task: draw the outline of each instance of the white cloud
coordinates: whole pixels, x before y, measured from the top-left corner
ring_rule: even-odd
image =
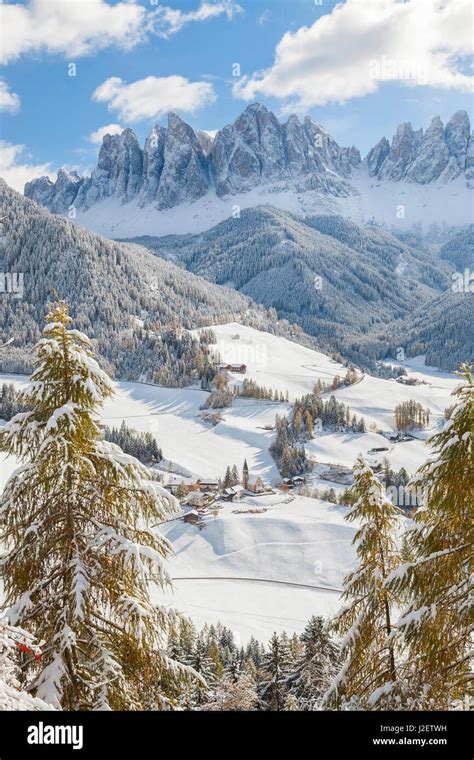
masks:
[[[332,102],[341,102],[376,92],[383,81],[396,81],[413,86],[427,86],[472,91],[473,77],[465,74],[463,68],[466,57],[472,54],[472,13],[470,0],[378,0],[374,2],[348,0],[335,6],[332,12],[318,18],[311,27],[303,27],[293,33],[287,32],[276,46],[274,66],[237,81],[233,87],[234,97],[250,100],[262,95],[273,96],[287,101],[285,111],[294,107],[303,109]]]
[[[39,176],[47,175],[52,177],[50,164],[38,164],[22,163],[25,150],[24,146],[12,144],[4,141],[0,141],[0,176],[14,189],[22,193],[25,183]]]
[[[243,12],[241,7],[233,0],[221,0],[218,2],[202,2],[196,10],[186,12],[166,6],[160,6],[149,16],[148,25],[149,29],[159,36],[165,38],[169,38],[181,30],[183,26],[189,23],[204,21],[225,14],[230,21],[237,15]]]
[[[184,77],[175,75],[161,78],[151,76],[128,84],[118,77],[112,77],[104,81],[92,94],[92,99],[98,102],[107,102],[109,110],[117,112],[122,120],[129,123],[147,119],[156,118],[172,110],[194,112],[215,100],[215,95],[213,85],[207,82],[190,82]]]
[[[41,52],[77,57],[92,54],[111,45],[130,49],[146,39],[150,32],[166,38],[175,34],[187,23],[201,21],[224,14],[230,19],[243,10],[234,0],[220,0],[216,2],[204,2],[194,11],[185,12],[160,5],[154,9],[152,5],[131,0],[123,0],[116,3],[108,0],[28,0],[23,4],[0,1],[0,21],[2,28],[2,49],[0,55],[0,63],[5,64],[24,54]]]
[[[257,23],[262,26],[266,24],[268,22],[272,15],[270,10],[266,8],[262,13],[257,19]]]
[[[19,96],[15,93],[11,91],[8,85],[4,80],[0,80],[0,111],[4,112],[8,112],[12,114],[16,113],[20,107],[20,100]]]
[[[112,123],[99,128],[90,134],[88,139],[91,143],[96,144],[101,144],[104,136],[107,134],[121,134],[124,128],[118,124]]]
[[[5,64],[25,53],[44,52],[80,57],[112,45],[130,49],[144,39],[147,13],[143,5],[133,2],[122,2],[112,5],[103,0],[30,0],[24,5],[1,2],[0,7],[0,19],[2,27],[2,48],[0,56],[0,63]]]

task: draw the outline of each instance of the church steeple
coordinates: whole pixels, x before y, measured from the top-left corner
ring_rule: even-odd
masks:
[[[246,460],[245,458],[243,468],[242,483],[244,488],[247,489],[248,487],[249,476],[249,472],[248,465]]]

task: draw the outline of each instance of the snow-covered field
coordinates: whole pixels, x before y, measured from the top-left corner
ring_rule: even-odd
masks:
[[[247,364],[246,378],[254,380],[261,386],[288,393],[290,402],[311,391],[318,378],[323,382],[331,382],[336,375],[343,377],[346,371],[343,366],[321,353],[305,347],[284,338],[235,323],[212,326],[218,343],[210,348],[219,353],[222,363],[231,364]],[[242,385],[242,375],[230,372],[232,383]]]
[[[269,483],[278,479],[278,472],[268,451],[273,433],[264,430],[265,425],[273,424],[276,409],[286,413],[290,406],[286,404],[259,404],[246,399],[239,400],[231,410],[227,410],[221,423],[214,427],[202,421],[200,408],[209,394],[196,389],[169,389],[130,383],[117,383],[117,396],[105,405],[102,421],[109,426],[119,426],[124,418],[128,425],[142,431],[150,431],[156,438],[166,458],[185,470],[194,478],[201,477],[216,478],[224,476],[227,465],[236,464],[240,470],[246,457],[252,473],[260,475]]]
[[[343,577],[351,569],[354,557],[351,542],[355,529],[344,522],[344,508],[317,500],[277,493],[260,497],[251,497],[236,504],[225,504],[216,518],[206,519],[201,529],[178,521],[165,526],[166,535],[172,542],[177,555],[170,565],[175,584],[175,594],[167,600],[173,605],[187,612],[198,625],[221,620],[232,628],[241,641],[246,642],[251,635],[266,641],[275,630],[301,631],[312,614],[333,615],[339,604],[339,592]],[[242,510],[264,508],[265,512],[257,514],[234,514],[233,510]]]
[[[414,399],[430,410],[430,421],[427,429],[415,431],[416,440],[392,443],[379,433],[369,432],[364,434],[340,433],[322,433],[307,444],[308,454],[319,462],[338,464],[351,467],[359,453],[363,453],[370,461],[369,449],[386,447],[390,450],[380,455],[389,459],[392,468],[397,470],[403,467],[411,474],[426,460],[429,453],[425,440],[442,426],[444,419],[444,410],[454,402],[450,394],[459,383],[457,376],[424,365],[422,357],[406,360],[404,365],[409,377],[415,377],[427,384],[407,386],[392,380],[385,380],[365,375],[361,382],[334,392],[335,397],[349,406],[352,412],[365,418],[367,425],[373,423],[383,432],[395,431],[394,418],[395,406],[410,399]]]
[[[209,516],[202,527],[175,521],[163,527],[177,553],[170,566],[175,582],[175,595],[165,600],[190,615],[198,625],[219,620],[228,625],[245,641],[252,635],[265,640],[275,630],[300,631],[311,614],[331,614],[339,604],[338,588],[353,561],[352,528],[344,523],[342,508],[317,499],[290,496],[280,492],[223,506],[216,517]],[[227,465],[236,464],[240,470],[246,458],[252,475],[259,475],[269,484],[277,483],[279,475],[268,450],[275,433],[264,428],[273,424],[276,413],[288,413],[290,404],[237,399],[232,408],[223,411],[223,421],[213,428],[200,418],[200,407],[208,395],[198,388],[168,389],[139,383],[117,382],[115,397],[106,403],[101,420],[109,426],[118,426],[124,419],[130,427],[153,433],[174,469],[187,474],[189,478],[223,476]],[[324,355],[275,336],[235,324],[214,327],[222,360],[248,364],[247,375],[262,385],[289,392],[290,400],[309,392],[318,377],[327,382],[336,374],[344,375],[344,369]],[[424,366],[422,357],[405,363],[408,373],[426,381],[424,385],[410,386],[366,376],[358,384],[338,390],[335,397],[384,431],[394,430],[393,412],[397,404],[412,397],[431,409],[430,432],[441,426],[444,409],[452,403],[451,392],[460,381],[455,376]],[[322,433],[306,445],[309,456],[319,463],[352,466],[358,454],[376,447],[389,447],[385,454],[395,470],[403,466],[411,473],[429,456],[425,430],[417,440],[394,444],[378,433]],[[0,489],[16,464],[9,458],[0,462]],[[23,386],[28,379],[18,376],[0,376],[0,381]],[[261,514],[233,514],[235,509],[244,510],[253,508],[266,508]],[[333,484],[314,476],[313,484],[327,488]],[[243,376],[235,374],[234,382],[241,382]]]

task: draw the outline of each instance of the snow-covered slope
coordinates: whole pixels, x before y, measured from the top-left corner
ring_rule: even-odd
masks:
[[[176,591],[164,601],[189,614],[197,625],[220,620],[231,628],[243,643],[253,635],[265,641],[274,630],[301,631],[312,614],[330,615],[338,608],[340,582],[355,561],[351,542],[355,529],[344,522],[344,508],[324,501],[276,492],[262,496],[247,496],[237,504],[221,504],[216,514],[208,514],[200,527],[175,520],[161,527],[174,545],[176,555],[170,565]],[[182,474],[184,480],[222,476],[228,464],[240,468],[246,458],[252,475],[259,475],[271,485],[280,479],[268,449],[275,433],[264,428],[273,424],[276,413],[288,413],[291,405],[238,399],[231,409],[222,410],[223,421],[212,427],[201,420],[200,407],[208,394],[199,388],[168,389],[145,384],[118,382],[115,397],[106,403],[101,420],[109,426],[118,426],[124,419],[130,427],[153,432],[174,472]],[[360,452],[375,460],[368,452],[373,448],[388,447],[386,455],[393,469],[404,467],[411,473],[430,455],[424,439],[442,423],[444,409],[452,403],[451,392],[458,383],[458,378],[425,366],[422,357],[405,363],[409,375],[427,383],[408,387],[394,381],[365,376],[358,384],[335,391],[336,398],[350,405],[351,410],[386,431],[394,430],[393,414],[396,404],[413,397],[431,410],[430,430],[417,434],[419,439],[394,444],[378,433],[322,433],[306,444],[308,456],[319,463],[309,483],[319,487],[338,486],[319,477],[322,465],[333,464],[351,467]],[[247,364],[247,377],[289,392],[291,400],[309,391],[317,378],[327,381],[343,369],[324,355],[272,335],[233,323],[214,327],[219,349],[229,362],[234,360]],[[12,459],[0,461],[0,489],[16,465]],[[3,375],[0,381],[24,386],[26,377]],[[162,467],[165,484],[169,477],[167,463]],[[241,382],[242,377],[234,374],[233,381]],[[163,602],[163,595],[157,593],[157,600]]]
[[[342,376],[346,371],[344,367],[324,354],[283,338],[236,323],[223,324],[212,327],[217,340],[216,344],[209,347],[220,356],[221,361],[228,364],[247,364],[246,378],[254,380],[261,386],[288,393],[289,401],[293,401],[312,390],[315,382],[320,379],[324,382],[331,382],[336,375]],[[233,384],[242,385],[242,375],[235,373],[229,373]],[[195,333],[202,332],[196,329]]]
[[[77,328],[83,330],[95,343],[95,351],[110,362],[109,371],[130,379],[151,379],[154,369],[168,364],[169,376],[158,381],[173,384],[172,374],[185,367],[192,372],[184,382],[191,382],[195,369],[194,348],[181,342],[178,356],[175,352],[176,345],[172,325],[189,328],[249,315],[249,310],[262,311],[247,298],[233,291],[217,287],[157,257],[146,249],[106,240],[71,222],[49,212],[9,188],[4,181],[0,179],[0,206],[2,210],[2,234],[0,238],[0,271],[18,273],[23,283],[21,298],[4,293],[0,299],[0,324],[4,332],[1,340],[15,338],[13,347],[1,355],[0,360],[7,362],[6,371],[23,371],[29,364],[28,351],[40,336],[46,308],[54,290],[68,302]]]
[[[300,325],[304,332],[315,337],[320,350],[330,354],[337,352],[350,361],[375,374],[375,361],[403,346],[407,355],[427,353],[432,364],[451,370],[471,356],[470,342],[469,293],[453,292],[454,267],[460,272],[474,264],[474,225],[467,226],[460,234],[449,233],[447,244],[439,252],[427,242],[421,229],[416,234],[400,230],[395,234],[378,225],[371,224],[359,225],[343,216],[322,214],[303,217],[271,206],[243,210],[238,220],[228,218],[207,232],[161,237],[143,236],[133,240],[164,258],[206,279],[238,290],[266,307],[275,309],[281,319]]]
[[[200,408],[207,397],[207,392],[194,388],[165,388],[139,383],[117,382],[115,397],[106,402],[101,419],[108,427],[119,426],[123,420],[138,430],[153,432],[166,457],[193,477],[213,478],[224,475],[226,466],[236,464],[240,469],[246,457],[252,474],[262,476],[267,483],[278,481],[278,473],[268,450],[275,434],[267,428],[273,425],[276,414],[288,413],[292,401],[310,391],[318,378],[329,383],[336,374],[343,376],[344,368],[322,354],[289,341],[236,323],[213,326],[221,353],[248,365],[246,376],[267,387],[289,392],[290,404],[237,398],[231,408],[222,410],[222,422],[213,427],[202,420]],[[421,357],[404,363],[409,375],[425,382],[421,385],[407,386],[392,380],[386,380],[365,375],[358,384],[334,391],[337,400],[348,404],[352,412],[386,432],[394,431],[394,412],[396,405],[409,399],[415,399],[430,409],[429,429],[415,433],[418,440],[390,445],[381,434],[370,432],[363,434],[322,432],[306,444],[309,455],[319,462],[352,466],[358,454],[378,446],[389,446],[388,458],[395,469],[403,466],[411,473],[425,460],[429,453],[424,440],[442,424],[445,408],[452,403],[451,393],[459,381],[456,376],[425,366]],[[12,382],[19,387],[26,382],[26,377],[0,374],[0,382]],[[242,375],[231,373],[232,383],[242,383]],[[231,339],[238,333],[239,339]]]
[[[246,457],[253,474],[260,475],[268,482],[274,482],[279,477],[268,449],[274,434],[265,428],[273,425],[276,414],[285,414],[291,404],[237,399],[231,409],[222,410],[223,421],[213,428],[201,420],[200,409],[208,394],[196,388],[171,389],[138,383],[116,382],[116,396],[106,403],[101,420],[110,427],[120,425],[123,420],[138,430],[152,432],[162,447],[166,458],[193,477],[215,477],[222,475],[228,463],[241,465]],[[424,380],[426,384],[410,386],[365,375],[358,384],[335,391],[336,398],[350,406],[350,410],[387,433],[394,430],[394,409],[397,404],[413,398],[431,410],[430,429],[416,432],[417,440],[391,445],[378,433],[357,434],[324,432],[306,444],[308,452],[318,462],[351,466],[359,453],[380,446],[389,446],[388,457],[396,470],[402,466],[412,473],[428,455],[425,439],[441,425],[445,408],[452,403],[451,393],[459,381],[453,375],[425,367],[421,359],[407,361],[406,366],[409,375]],[[243,347],[248,346],[246,376],[275,389],[289,392],[290,401],[310,391],[316,380],[330,381],[335,374],[342,374],[341,366],[319,353],[280,338],[234,324],[213,327],[218,336],[218,346],[226,345],[226,339],[239,329]],[[0,382],[12,382],[20,388],[26,381],[26,377],[0,374]],[[262,353],[251,355],[251,335]],[[8,477],[10,463],[2,463],[2,477]],[[241,383],[242,375],[229,373],[233,383]],[[268,366],[262,366],[261,356],[267,356]]]
[[[194,477],[223,478],[227,464],[241,466],[246,457],[254,474],[259,474],[269,482],[273,482],[279,476],[268,450],[273,435],[264,429],[265,425],[273,424],[276,411],[287,410],[289,405],[271,404],[261,405],[246,399],[239,400],[233,408],[225,411],[223,422],[213,427],[200,418],[200,408],[209,394],[196,389],[169,389],[124,382],[117,384],[117,396],[105,404],[102,421],[109,426],[120,426],[122,419],[138,430],[152,432],[163,449],[164,456]]]
[[[198,625],[220,621],[231,627],[238,640],[244,643],[252,636],[266,641],[275,630],[301,631],[311,615],[319,613],[328,616],[335,612],[339,603],[339,592],[343,577],[353,567],[354,553],[351,543],[355,529],[344,522],[344,508],[313,499],[286,496],[280,493],[261,497],[252,497],[238,503],[238,510],[266,509],[258,514],[235,514],[236,505],[224,505],[217,517],[206,520],[200,530],[179,520],[164,527],[166,535],[172,541],[176,555],[171,564],[171,573],[174,579],[175,593],[167,598],[171,604],[187,612]]]
[[[423,185],[404,182],[382,181],[370,175],[365,164],[352,171],[351,182],[355,193],[345,196],[333,196],[317,190],[298,191],[284,182],[276,182],[223,198],[210,191],[195,201],[186,201],[169,209],[161,210],[152,205],[141,206],[136,198],[125,205],[115,196],[104,198],[87,209],[77,209],[76,221],[83,226],[105,236],[115,238],[129,238],[143,235],[160,236],[175,234],[203,232],[247,208],[269,205],[305,216],[324,213],[345,215],[360,224],[373,220],[397,228],[409,228],[421,220],[424,225],[437,224],[462,225],[472,221],[473,191],[467,187],[463,177],[459,177],[450,182],[436,181]]]

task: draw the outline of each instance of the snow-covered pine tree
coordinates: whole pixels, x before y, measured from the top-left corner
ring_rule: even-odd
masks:
[[[245,654],[245,658],[247,661],[251,659],[253,663],[256,670],[260,668],[262,662],[265,654],[263,646],[258,640],[251,636],[246,648]]]
[[[420,469],[411,484],[423,490],[424,503],[414,516],[416,526],[407,534],[411,560],[393,572],[387,584],[390,589],[407,593],[410,599],[397,625],[408,647],[407,667],[404,672],[408,705],[420,709],[449,709],[454,702],[464,702],[472,692],[472,650],[473,600],[472,589],[474,546],[474,385],[470,367],[463,365],[460,372],[465,381],[456,389],[457,403],[443,429],[429,440],[434,454]]]
[[[320,705],[323,697],[336,674],[339,662],[339,651],[328,630],[324,620],[321,616],[313,616],[306,626],[300,638],[304,645],[304,651],[289,675],[287,683],[290,693],[294,698],[299,709],[306,710],[316,710]]]
[[[211,711],[252,711],[258,708],[259,700],[254,679],[251,673],[245,668],[238,676],[236,681],[229,675],[225,675],[217,684],[213,691],[211,699],[201,707],[202,710]]]
[[[240,650],[236,650],[232,652],[230,657],[226,665],[225,669],[225,673],[228,678],[235,682],[237,681],[242,671],[243,667],[245,663],[245,654],[242,648]]]
[[[195,627],[191,620],[182,615],[168,637],[168,654],[173,659],[185,662],[194,649],[197,639],[197,635]]]
[[[193,668],[195,672],[201,676],[202,680],[195,680],[191,688],[191,695],[193,706],[200,706],[209,698],[210,692],[214,683],[213,667],[213,663],[208,653],[207,645],[202,634],[197,639],[195,646],[193,650],[186,660],[187,664]]]
[[[287,694],[287,679],[289,674],[291,663],[288,643],[275,633],[274,633],[269,643],[270,651],[264,655],[261,672],[263,677],[259,685],[259,694],[266,709],[274,711],[283,710]]]
[[[20,665],[19,660],[20,656],[26,657],[34,661],[40,657],[40,651],[33,639],[28,633],[20,628],[9,625],[7,620],[3,619],[0,622],[0,712],[7,711],[31,711],[52,710],[52,706],[37,698],[31,696],[28,692],[21,688],[20,679]]]
[[[226,489],[232,485],[232,475],[230,466],[228,465],[226,469],[225,475],[224,478],[223,485]]]
[[[341,645],[344,662],[341,669],[324,696],[324,705],[331,707],[339,707],[355,697],[360,705],[367,709],[375,708],[379,699],[390,690],[397,678],[395,649],[393,638],[393,620],[394,593],[385,587],[384,581],[400,562],[396,541],[397,519],[403,513],[385,498],[383,486],[360,454],[354,467],[355,481],[353,491],[358,500],[345,516],[348,522],[357,521],[359,527],[353,540],[359,561],[355,570],[344,579],[342,597],[346,604],[332,621],[332,629],[343,636]]]
[[[177,616],[150,600],[150,583],[162,589],[171,585],[164,562],[172,551],[170,543],[152,527],[175,509],[175,500],[155,482],[149,481],[147,469],[112,443],[103,441],[95,419],[105,399],[112,395],[112,383],[93,358],[89,338],[71,328],[67,305],[59,301],[50,308],[43,338],[37,345],[34,373],[22,399],[32,410],[15,416],[0,433],[0,450],[19,458],[21,465],[8,480],[0,502],[0,540],[7,550],[0,564],[10,622],[25,627],[43,642],[43,667],[36,681],[36,696],[57,707],[68,709],[119,709],[170,708],[170,701],[161,687],[164,674],[177,678],[189,672],[165,654],[166,638]]]

